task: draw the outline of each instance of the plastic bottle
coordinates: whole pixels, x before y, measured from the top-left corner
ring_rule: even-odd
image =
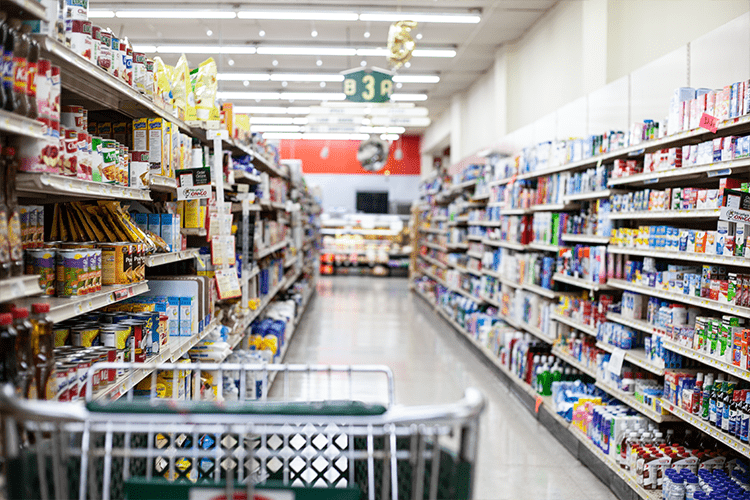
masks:
[[[542,371],[541,375],[542,379],[541,384],[541,390],[540,394],[544,396],[551,396],[552,392],[551,390],[552,382],[552,377],[549,365],[545,364]]]
[[[7,24],[5,19],[0,15],[0,109],[5,109],[5,92],[3,83],[4,65],[4,47],[7,30]]]
[[[34,379],[32,348],[31,342],[33,326],[29,320],[29,312],[27,308],[20,307],[14,309],[12,313],[14,321],[13,325],[17,333],[15,348],[16,368],[18,375],[17,393],[22,397],[27,398],[32,387],[36,393],[36,385],[33,383]]]
[[[52,331],[52,322],[47,319],[47,315],[50,310],[49,304],[43,303],[36,303],[32,305],[32,315],[31,322],[33,326],[32,335],[32,345],[34,346],[35,380],[38,399],[52,399],[56,396],[56,392],[54,372],[55,363],[54,356],[54,339]]]
[[[0,357],[0,382],[13,384],[15,387],[17,383],[17,375],[15,359],[15,348],[17,333],[13,326],[13,317],[11,313],[4,313],[0,315],[0,353],[3,353]]]
[[[685,500],[695,500],[695,496],[694,496],[697,491],[701,491],[698,482],[698,477],[693,474],[685,478]]]
[[[704,390],[701,399],[701,412],[700,416],[703,420],[708,421],[710,417],[710,402],[711,394],[713,390],[713,375],[709,373],[706,377],[704,383]]]
[[[560,360],[556,359],[553,367],[551,371],[552,378],[552,382],[558,382],[562,381],[563,374],[562,373],[562,365]]]
[[[539,355],[535,355],[532,360],[534,368],[532,372],[532,376],[531,385],[536,391],[537,387],[537,378],[539,370],[540,364],[540,359]]]
[[[27,70],[26,96],[27,100],[27,111],[26,116],[32,119],[38,119],[38,110],[36,100],[36,75],[40,49],[38,44],[30,35],[26,35],[29,40],[28,65]],[[25,28],[30,29],[30,26],[25,25]]]
[[[17,165],[15,161],[15,149],[11,147],[6,147],[2,150],[5,166],[5,177],[6,201],[8,208],[8,240],[10,256],[10,268],[12,276],[21,276],[24,270],[22,238],[21,230],[20,213],[18,206],[16,186],[15,182],[17,170]]]
[[[2,72],[2,83],[4,98],[4,102],[3,109],[10,112],[14,112],[13,89],[13,53],[15,40],[14,31],[6,21],[0,28],[0,35],[3,39],[3,48]]]
[[[703,390],[703,386],[704,378],[703,373],[698,373],[696,376],[696,380],[694,389],[699,397],[696,397],[691,408],[691,414],[698,414],[700,410],[700,401],[702,396]]]
[[[750,391],[746,391],[744,404],[742,406],[741,424],[741,428],[739,434],[740,440],[744,442],[748,442],[748,438],[750,427]]]
[[[10,251],[8,233],[8,210],[5,189],[0,188],[0,279],[6,279],[11,277],[11,268]],[[4,157],[0,154],[0,187],[5,185],[6,170]],[[3,146],[0,143],[0,152]]]
[[[28,112],[28,104],[26,92],[27,76],[29,45],[29,38],[19,31],[20,25],[20,21],[16,21],[13,25],[14,31],[13,70],[13,102],[14,112],[19,115],[26,116]]]

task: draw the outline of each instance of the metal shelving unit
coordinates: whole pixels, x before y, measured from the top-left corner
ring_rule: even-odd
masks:
[[[37,295],[42,293],[39,283],[40,276],[36,275],[22,275],[24,276],[0,280],[0,302],[4,302]]]
[[[14,135],[34,139],[44,139],[43,126],[41,122],[34,120],[0,109],[0,132],[4,134]],[[32,0],[13,0],[21,3],[30,4],[37,3]]]
[[[153,267],[185,260],[189,260],[198,256],[199,250],[197,249],[189,249],[181,251],[168,253],[148,255],[145,259],[145,263],[147,267]]]
[[[553,276],[553,280],[557,282],[565,283],[592,291],[609,290],[613,287],[607,284],[595,283],[591,281],[564,275],[560,273],[555,273]]]
[[[140,201],[151,201],[149,190],[90,181],[60,175],[43,173],[19,173],[16,178],[17,190],[21,196],[25,194],[42,195],[58,198],[87,199],[118,199]]]

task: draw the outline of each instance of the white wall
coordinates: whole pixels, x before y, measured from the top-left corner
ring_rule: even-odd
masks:
[[[389,201],[410,202],[417,198],[420,176],[349,175],[325,174],[305,174],[306,183],[310,186],[320,186],[322,193],[322,207],[324,211],[334,208],[343,207],[351,213],[355,213],[356,201],[356,191],[389,191]]]

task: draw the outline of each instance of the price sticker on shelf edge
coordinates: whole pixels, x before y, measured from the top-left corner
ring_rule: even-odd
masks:
[[[181,169],[175,171],[178,186],[177,191],[177,199],[180,201],[198,199],[208,199],[211,195],[211,172],[210,168],[196,168],[192,169]]]
[[[215,276],[218,293],[220,299],[236,298],[241,296],[241,289],[236,268],[232,268],[228,269],[219,269],[215,271]]]
[[[248,499],[247,493],[243,491],[235,491],[232,498],[227,497],[225,490],[216,488],[195,486],[189,489],[188,500],[295,500],[296,496],[295,491],[288,489],[254,489],[253,499]]]
[[[622,370],[624,359],[625,351],[619,348],[615,348],[612,353],[610,359],[608,366],[610,372],[616,375],[620,375]]]
[[[343,91],[347,101],[362,103],[383,103],[389,101],[393,90],[393,74],[389,71],[378,68],[355,68],[341,73],[344,77],[343,86]]]
[[[699,127],[708,130],[713,133],[716,133],[718,129],[718,118],[717,118],[706,113],[703,113],[699,123]]]

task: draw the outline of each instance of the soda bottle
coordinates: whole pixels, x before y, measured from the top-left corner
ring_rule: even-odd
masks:
[[[2,37],[3,43],[2,64],[0,77],[2,77],[2,86],[4,97],[3,109],[10,112],[14,112],[13,89],[13,52],[15,39],[13,30],[7,22],[0,26],[0,37]]]
[[[17,380],[15,357],[16,331],[13,327],[13,317],[11,313],[0,314],[0,354],[0,380],[4,383],[10,383],[16,386]]]
[[[38,42],[32,38],[27,34],[29,41],[28,63],[27,70],[26,97],[28,109],[27,110],[26,116],[32,119],[38,119],[38,111],[36,99],[36,81],[37,67],[40,51]],[[25,28],[30,29],[30,26],[25,25]]]
[[[29,42],[29,38],[19,31],[21,22],[15,19],[13,24],[14,32],[13,69],[13,104],[15,113],[24,116],[28,115],[28,103],[26,93],[28,62]]]
[[[5,194],[5,190],[0,188],[0,280],[11,277],[10,253],[8,237],[8,211],[7,202]],[[6,171],[4,159],[0,153],[0,186],[5,186],[5,181]],[[2,145],[0,142],[0,152],[2,149]]]
[[[15,348],[16,368],[18,378],[17,393],[24,398],[29,397],[29,393],[33,391],[36,398],[36,387],[34,380],[32,346],[31,342],[33,326],[29,319],[29,312],[27,308],[17,308],[13,310],[14,327],[17,333]]]

